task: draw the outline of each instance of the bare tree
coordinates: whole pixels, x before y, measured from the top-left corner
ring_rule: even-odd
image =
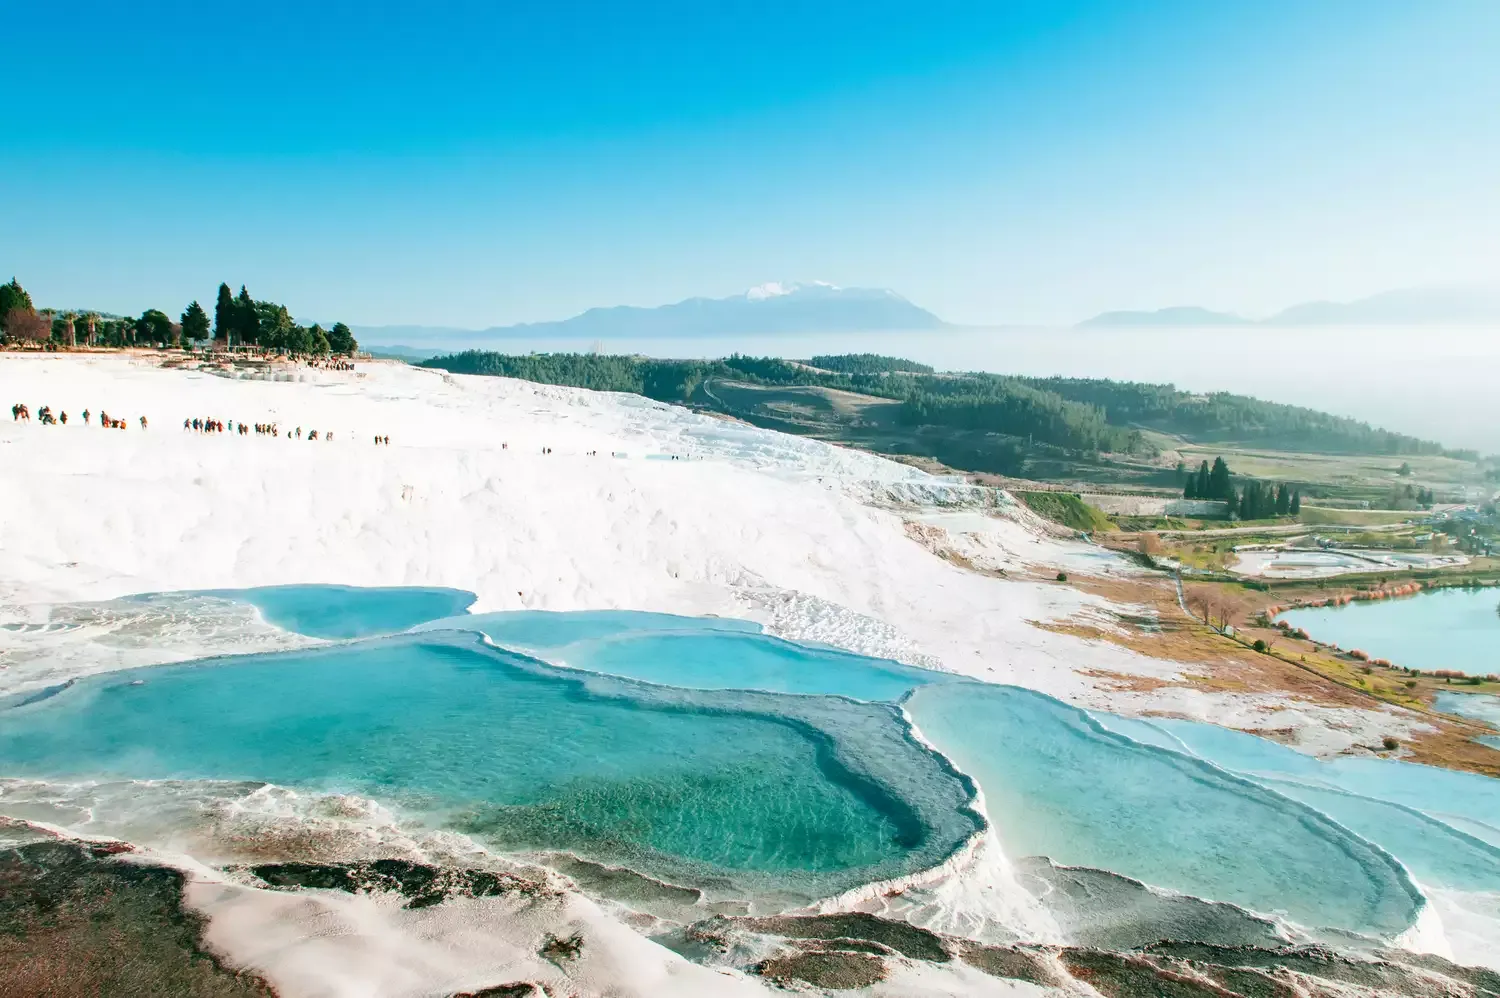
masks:
[[[1210,617],[1210,608],[1208,600],[1200,594],[1193,594],[1188,601],[1190,607],[1196,607],[1206,624],[1211,624]],[[1500,608],[1497,608],[1497,613],[1500,613]]]
[[[43,342],[50,336],[51,324],[49,318],[30,309],[13,308],[6,318],[5,327],[10,337],[21,342]]]
[[[71,311],[62,312],[62,317],[64,325],[63,336],[64,343],[68,348],[76,347],[76,335],[75,322],[78,317],[76,312]]]

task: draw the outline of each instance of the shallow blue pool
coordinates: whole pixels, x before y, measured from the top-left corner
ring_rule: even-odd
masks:
[[[421,630],[455,628],[476,630],[497,644],[537,654],[556,664],[680,688],[757,690],[796,694],[831,694],[869,701],[897,702],[915,687],[954,678],[945,674],[833,649],[792,642],[763,634],[755,623],[727,618],[697,618],[627,611],[599,612],[508,612],[473,615],[426,625]]]
[[[1395,859],[1311,808],[1178,752],[1110,732],[1085,713],[1046,696],[1018,688],[971,683],[924,686],[905,705],[924,735],[978,782],[1000,839],[1012,855],[1044,855],[1060,863],[1110,870],[1199,897],[1231,902],[1265,914],[1281,913],[1302,925],[1393,936],[1411,925],[1422,899]]]
[[[0,773],[35,777],[252,780],[330,791],[356,791],[396,802],[430,824],[462,831],[503,849],[564,849],[685,882],[813,897],[937,864],[982,826],[968,807],[973,788],[938,756],[912,740],[895,708],[837,699],[672,690],[566,671],[484,645],[474,636],[446,632],[375,640],[322,649],[147,668],[86,678],[46,699],[6,710],[0,723]]]

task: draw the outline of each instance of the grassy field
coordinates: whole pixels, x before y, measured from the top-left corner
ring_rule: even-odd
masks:
[[[1031,510],[1050,520],[1078,530],[1092,533],[1115,529],[1110,518],[1094,507],[1086,503],[1077,494],[1055,491],[1022,491],[1015,493]]]
[[[1304,505],[1299,516],[1300,522],[1317,525],[1375,526],[1401,524],[1424,515],[1421,511],[1337,509]]]

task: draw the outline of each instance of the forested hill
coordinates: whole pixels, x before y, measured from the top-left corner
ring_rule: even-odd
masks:
[[[1052,377],[1022,379],[1036,389],[1103,410],[1110,424],[1139,426],[1182,436],[1195,442],[1230,442],[1254,444],[1283,450],[1380,455],[1444,455],[1477,460],[1476,452],[1446,449],[1438,443],[1374,427],[1368,423],[1315,410],[1228,393],[1193,394],[1170,385],[1090,379]]]
[[[1444,454],[1472,459],[1478,456],[1318,411],[1229,394],[1193,395],[1170,386],[1088,379],[1024,378],[978,372],[938,373],[916,362],[870,354],[819,356],[804,362],[733,355],[719,360],[665,360],[623,355],[565,354],[510,355],[484,351],[469,351],[424,361],[422,366],[458,373],[505,376],[542,383],[641,394],[661,401],[712,404],[712,396],[698,391],[705,381],[716,378],[769,386],[801,386],[837,389],[898,401],[901,423],[1007,436],[1022,442],[1076,452],[1140,453],[1152,449],[1141,429],[1153,429],[1198,442],[1246,442],[1263,447],[1306,452],[1397,455]]]

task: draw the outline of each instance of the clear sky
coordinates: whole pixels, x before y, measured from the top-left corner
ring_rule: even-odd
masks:
[[[130,312],[210,301],[219,280],[241,283],[308,320],[477,326],[563,317],[597,304],[655,304],[786,279],[893,288],[954,322],[1071,322],[1101,310],[1192,303],[1257,315],[1306,298],[1349,298],[1398,286],[1500,280],[1500,3],[1495,0],[1110,0],[1038,3],[861,0],[590,3],[102,3],[10,3],[0,78],[9,125],[0,130],[0,281],[15,273],[41,304]]]

